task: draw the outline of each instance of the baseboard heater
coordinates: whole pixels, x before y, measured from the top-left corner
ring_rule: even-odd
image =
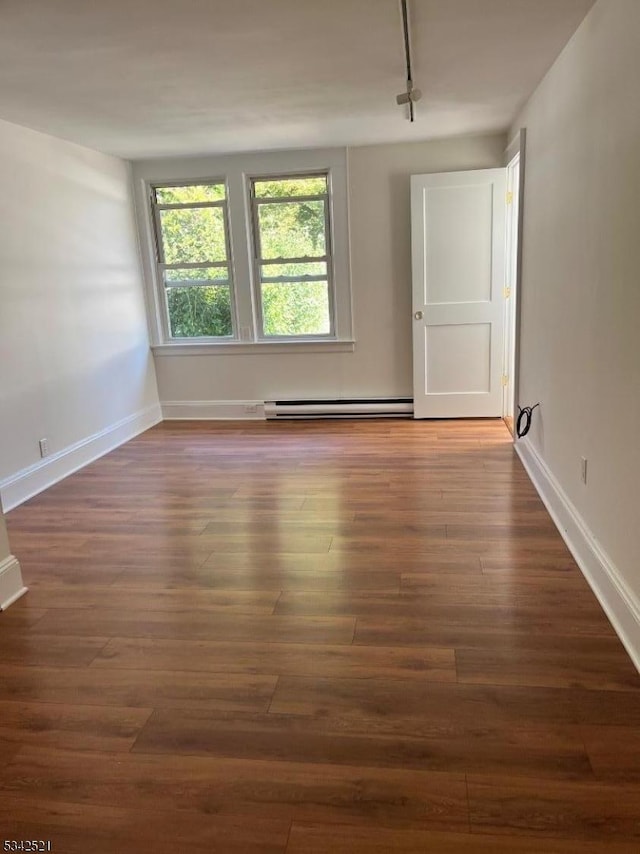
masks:
[[[361,398],[363,399],[308,400],[282,400],[265,402],[265,416],[267,420],[301,419],[380,418],[410,418],[413,414],[413,398]]]

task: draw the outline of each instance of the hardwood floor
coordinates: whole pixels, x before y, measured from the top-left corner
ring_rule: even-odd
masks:
[[[51,839],[53,852],[108,854],[125,851],[303,854],[381,854],[385,852],[452,854],[636,854],[640,849],[640,679],[516,458],[504,422],[341,421],[272,423],[163,423],[8,514],[9,534],[31,592],[0,617],[0,839]]]

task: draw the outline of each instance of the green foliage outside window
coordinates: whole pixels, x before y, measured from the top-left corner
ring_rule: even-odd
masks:
[[[214,335],[218,337],[231,336],[233,332],[231,314],[230,296],[228,287],[182,287],[182,288],[167,288],[167,299],[171,331],[171,336],[175,338],[205,337]]]
[[[264,331],[266,335],[285,336],[294,334],[301,335],[329,334],[330,324],[327,283],[323,282],[306,282],[308,283],[266,284],[262,285]]]

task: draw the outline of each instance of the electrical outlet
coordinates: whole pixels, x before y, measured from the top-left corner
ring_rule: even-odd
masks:
[[[43,438],[39,440],[39,444],[40,454],[41,458],[48,456],[49,452],[48,438]]]
[[[249,416],[253,416],[258,415],[259,411],[259,404],[246,404],[244,407],[244,411],[245,415]]]
[[[581,457],[581,477],[582,481],[586,486],[587,480],[587,464],[588,462],[586,457]]]

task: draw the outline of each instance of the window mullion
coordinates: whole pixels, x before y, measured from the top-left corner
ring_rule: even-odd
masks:
[[[247,206],[247,193],[250,187],[244,174],[238,170],[229,176],[228,215],[229,241],[232,248],[233,280],[239,284],[234,290],[238,337],[239,341],[251,343],[257,339],[257,324],[258,302],[257,296],[258,280],[253,268],[254,252],[251,238],[252,228],[248,221],[253,221],[253,206]],[[255,292],[253,285],[255,281]]]
[[[322,201],[328,198],[327,194],[314,194],[316,195],[298,196],[257,197],[253,198],[257,206],[265,204],[269,205],[278,204],[302,203],[310,201]]]
[[[253,286],[252,291],[254,302],[254,335],[259,339],[264,338],[265,334],[264,327],[264,317],[262,293],[262,245],[257,202],[256,198],[254,181],[250,181],[249,186],[251,210],[252,234],[250,238],[253,247],[252,260],[252,274]]]
[[[201,280],[182,280],[165,282],[165,289],[176,288],[205,287],[230,287],[230,279],[203,279]]]
[[[197,269],[225,267],[229,266],[228,261],[222,261],[218,262],[212,261],[204,261],[200,262],[187,262],[165,263],[160,263],[159,266],[162,270],[173,269]]]
[[[261,265],[262,249],[262,243],[260,231],[259,212],[253,184],[251,184],[251,206],[253,233],[253,242],[254,254],[253,252],[254,261]]]
[[[331,335],[336,336],[336,325],[337,321],[336,316],[335,282],[334,278],[333,261],[327,263],[327,275],[329,308],[330,330]],[[333,258],[333,251],[329,200],[328,197],[324,204],[325,224],[325,247],[328,257]]]
[[[158,264],[164,264],[165,260],[164,243],[162,233],[161,222],[157,206],[154,206],[152,212],[154,227],[156,251],[156,260]]]
[[[267,284],[278,283],[299,283],[319,281],[327,281],[327,274],[301,274],[297,276],[280,276],[266,277],[264,275],[261,279],[262,282]]]
[[[232,333],[234,338],[239,338],[239,320],[236,296],[233,260],[228,202],[225,198],[223,210],[223,220],[225,239],[225,246],[227,258],[227,273],[229,288],[231,312]]]
[[[283,257],[267,259],[258,257],[257,259],[259,263],[264,266],[270,265],[299,264],[325,262],[329,261],[329,256],[325,255],[320,256]]]
[[[171,210],[194,209],[201,209],[225,207],[226,203],[224,199],[219,201],[205,202],[166,203],[157,203],[156,206],[158,210]]]

